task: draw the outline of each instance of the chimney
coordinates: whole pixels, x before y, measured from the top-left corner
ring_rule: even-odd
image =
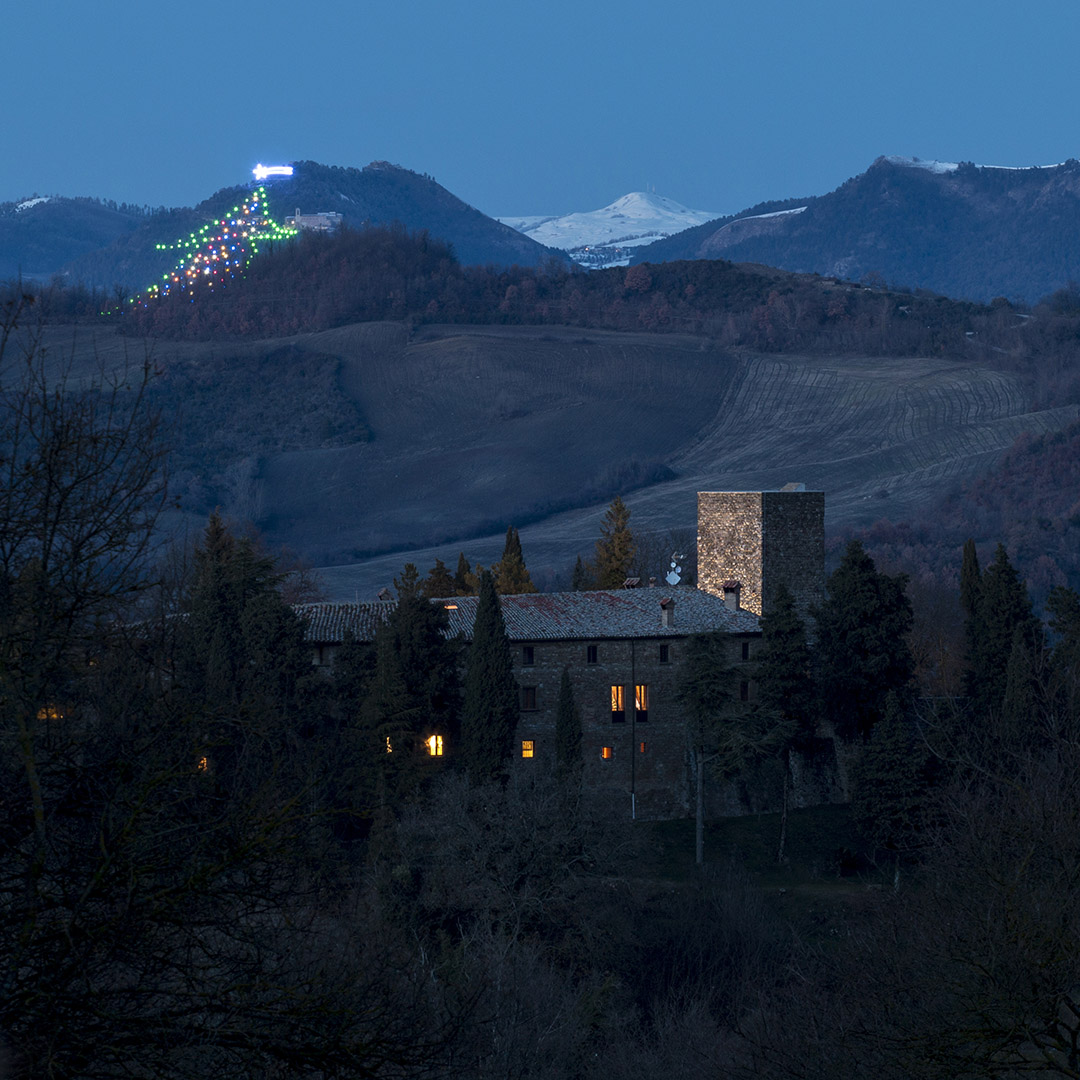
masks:
[[[675,603],[674,598],[665,598],[660,601],[661,615],[661,626],[669,628],[674,627],[674,615]]]
[[[740,603],[740,597],[741,585],[738,580],[725,580],[722,585],[724,602],[726,607],[730,610],[735,611],[741,610]]]
[[[654,576],[649,576],[649,588],[655,588],[657,584],[657,578]]]

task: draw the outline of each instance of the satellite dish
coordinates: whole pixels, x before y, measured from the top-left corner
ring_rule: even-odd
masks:
[[[666,582],[673,587],[680,583],[682,570],[681,562],[685,556],[681,554],[675,553],[671,557],[670,569],[665,578]]]

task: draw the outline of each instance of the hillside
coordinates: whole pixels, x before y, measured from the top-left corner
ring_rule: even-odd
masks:
[[[88,253],[112,244],[135,231],[147,219],[148,210],[94,199],[35,196],[16,202],[0,203],[0,280],[22,276],[26,278],[48,278],[65,264]]]
[[[856,280],[870,279],[985,302],[998,295],[1031,303],[1080,277],[1080,250],[1071,240],[1080,229],[1080,161],[1042,168],[1004,168],[881,157],[862,173],[827,195],[762,207],[691,230],[635,251],[634,263],[698,258],[756,262],[800,272],[814,272]],[[778,210],[795,210],[801,205],[805,211],[764,218],[760,215]]]
[[[995,462],[1022,432],[1055,432],[1078,418],[1076,405],[1029,406],[1030,388],[1019,377],[979,362],[918,358],[818,357],[727,349],[696,335],[629,333],[554,327],[406,326],[400,323],[365,323],[280,339],[229,343],[157,342],[151,348],[162,377],[153,394],[172,425],[174,489],[193,525],[216,507],[257,524],[273,547],[285,543],[316,565],[342,567],[326,574],[335,597],[371,596],[413,558],[426,570],[437,555],[452,565],[461,549],[484,564],[498,558],[507,524],[519,525],[533,580],[549,586],[567,572],[577,554],[590,555],[604,506],[616,492],[625,495],[640,533],[693,530],[697,490],[773,488],[795,480],[826,490],[829,530],[911,519]],[[120,361],[133,345],[105,325],[76,339],[79,364]],[[71,331],[57,326],[49,338],[59,351],[70,346]]]
[[[298,209],[303,213],[335,211],[352,227],[399,224],[409,230],[424,230],[450,244],[461,263],[535,266],[553,258],[566,258],[467,205],[429,177],[383,162],[375,162],[362,169],[327,166],[312,162],[297,162],[293,177],[274,177],[267,181],[271,215],[280,223]],[[118,282],[134,292],[143,289],[173,265],[172,256],[155,251],[155,245],[187,235],[233,206],[251,185],[223,189],[194,207],[158,213],[110,246],[72,260],[64,269],[70,279],[108,288]]]

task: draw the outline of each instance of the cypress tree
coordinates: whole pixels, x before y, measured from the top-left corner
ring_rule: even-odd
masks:
[[[594,587],[591,575],[580,554],[579,553],[572,573],[571,582],[571,589],[574,591],[585,591]]]
[[[925,787],[922,768],[925,756],[917,744],[905,716],[901,698],[895,691],[890,691],[886,698],[884,715],[852,770],[852,818],[859,831],[876,848],[887,848],[899,854],[911,850],[915,846],[922,821]]]
[[[372,755],[381,781],[380,789],[389,799],[411,789],[419,781],[424,760],[424,740],[433,733],[442,734],[452,746],[456,741],[458,708],[457,646],[447,638],[448,616],[443,606],[431,603],[423,594],[415,565],[409,563],[394,583],[398,594],[398,603],[385,623],[376,631],[374,669],[360,713],[360,752]]]
[[[496,576],[496,590],[501,595],[533,593],[537,592],[525,565],[518,530],[511,525],[507,531],[503,554],[499,564],[492,569]]]
[[[1052,700],[1059,719],[1059,727],[1075,734],[1080,720],[1080,597],[1074,590],[1058,586],[1051,591],[1046,602],[1050,628],[1058,637],[1051,656]]]
[[[463,551],[459,555],[457,566],[453,579],[454,585],[454,591],[456,595],[462,596],[471,594],[469,582],[469,578],[471,574],[471,566]]]
[[[780,585],[776,592],[771,610],[761,621],[762,641],[755,668],[759,700],[763,706],[774,710],[787,721],[792,722],[800,738],[807,739],[814,734],[816,694],[811,668],[811,656],[804,624],[797,614],[794,598],[785,585]]]
[[[506,779],[518,718],[518,687],[513,675],[511,655],[498,596],[490,571],[484,571],[480,577],[478,602],[465,680],[462,736],[465,764],[475,781]]]
[[[597,541],[595,563],[596,587],[600,589],[616,589],[621,587],[630,573],[636,552],[635,544],[629,526],[630,511],[623,502],[620,496],[616,496],[605,513],[601,528],[601,538]]]
[[[1039,708],[1034,652],[1037,643],[1029,640],[1032,636],[1030,627],[1018,626],[1015,630],[1006,673],[1005,689],[1003,697],[999,729],[1001,738],[1008,745],[1017,749],[1029,743],[1037,727]]]
[[[993,561],[982,576],[981,591],[974,626],[968,676],[968,693],[977,715],[1000,714],[1006,690],[1008,667],[1017,628],[1034,635],[1037,625],[1026,589],[1010,561],[1003,545],[998,544]]]
[[[868,737],[873,725],[881,718],[889,691],[904,692],[912,679],[915,663],[906,639],[913,622],[912,608],[906,594],[906,575],[893,577],[879,572],[859,541],[852,540],[838,568],[829,576],[827,601],[816,613],[819,668],[819,685],[825,711],[841,738]]]
[[[777,733],[787,733],[777,746],[783,771],[782,788],[781,827],[777,858],[780,863],[785,859],[787,817],[791,782],[791,754],[794,749],[807,746],[816,728],[816,697],[805,627],[796,610],[794,597],[783,583],[775,593],[771,612],[761,620],[762,642],[755,669],[760,708],[773,712],[778,719]]]
[[[574,698],[573,689],[568,669],[564,668],[561,678],[556,713],[556,748],[557,774],[561,780],[576,776],[580,770],[582,762],[582,724],[581,715]]]
[[[969,538],[965,543],[963,547],[960,581],[960,598],[966,620],[975,620],[977,613],[982,591],[981,571],[974,540]]]

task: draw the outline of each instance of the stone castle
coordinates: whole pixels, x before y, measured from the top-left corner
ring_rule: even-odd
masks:
[[[759,617],[767,612],[779,586],[787,586],[803,616],[824,599],[824,494],[791,485],[778,492],[703,492],[698,495],[698,588],[657,587],[503,596],[501,602],[520,692],[520,715],[515,745],[515,768],[554,771],[556,705],[562,671],[569,670],[583,725],[584,783],[621,815],[655,819],[686,816],[692,807],[688,740],[677,688],[688,637],[716,630],[728,636],[728,658],[735,670],[741,700],[753,698],[752,664],[761,636]],[[368,641],[394,605],[390,600],[370,603],[306,605],[300,610],[307,620],[307,635],[316,664],[329,665],[348,634]],[[470,637],[478,598],[457,597],[434,601],[446,607],[451,633]],[[829,800],[829,778],[815,782],[806,769],[802,802]],[[732,813],[740,796],[714,791],[712,810]],[[453,752],[434,730],[428,745],[433,753]]]

